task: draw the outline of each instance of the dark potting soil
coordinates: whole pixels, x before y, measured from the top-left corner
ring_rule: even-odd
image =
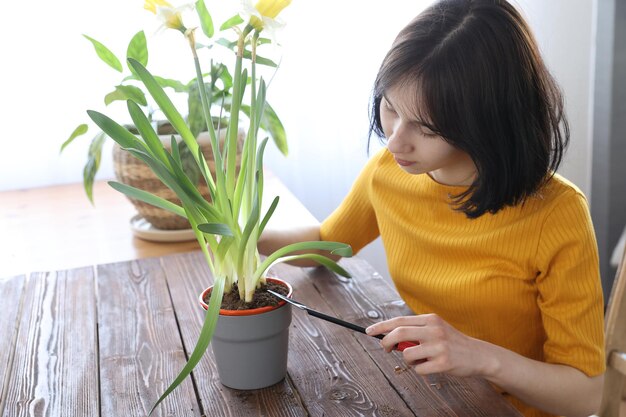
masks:
[[[269,281],[266,282],[256,289],[251,302],[247,303],[240,299],[238,289],[237,283],[234,284],[230,292],[224,294],[221,306],[221,309],[232,310],[242,310],[258,308],[268,306],[276,306],[279,304],[279,300],[274,296],[265,290],[269,289],[283,295],[288,295],[288,288],[282,285]],[[205,303],[209,304],[210,293],[205,296],[204,301]]]

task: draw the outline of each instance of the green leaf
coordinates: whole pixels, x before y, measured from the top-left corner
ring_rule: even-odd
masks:
[[[97,54],[100,58],[103,61],[118,72],[123,72],[122,66],[119,60],[108,48],[98,41],[88,36],[83,34],[84,37],[90,41],[93,45]]]
[[[223,297],[225,277],[217,277],[212,290],[209,305],[204,319],[204,323],[199,336],[198,340],[194,349],[190,356],[188,361],[179,374],[172,383],[165,391],[151,409],[149,414],[151,414],[160,403],[177,387],[187,378],[203,356],[209,345],[213,335],[219,316],[219,311]]]
[[[182,168],[185,173],[189,178],[193,184],[198,185],[201,175],[201,170],[196,162],[195,157],[185,142],[181,142],[179,146],[180,158]]]
[[[127,149],[131,154],[147,164],[162,182],[171,189],[183,203],[183,208],[188,211],[187,218],[192,222],[191,215],[199,216],[198,205],[202,205],[203,209],[215,219],[219,218],[219,213],[209,204],[204,200],[197,191],[190,183],[180,168],[169,154],[167,154],[170,166],[175,170],[174,175],[170,172],[164,163],[152,157],[149,153],[144,150],[140,150],[136,147]]]
[[[188,112],[187,121],[193,135],[197,138],[200,132],[207,129],[206,122],[200,96],[200,90],[197,83],[193,83],[195,84],[189,87],[188,104]],[[211,92],[207,90],[208,100],[211,101]]]
[[[204,223],[197,226],[199,230],[205,233],[211,234],[215,234],[225,236],[233,236],[232,232],[228,225],[224,224],[216,223]]]
[[[223,31],[232,28],[232,27],[237,25],[243,23],[243,20],[238,14],[234,16],[225,21],[220,27],[220,31]]]
[[[110,137],[119,144],[122,148],[129,149],[147,150],[147,147],[134,135],[125,128],[107,116],[101,113],[89,109],[87,112],[90,118]]]
[[[289,262],[294,260],[303,259],[310,259],[326,267],[332,271],[342,276],[347,278],[351,278],[351,274],[332,260],[322,255],[318,254],[301,254],[297,255],[282,257],[273,262],[273,265],[284,262]]]
[[[70,136],[62,145],[60,151],[60,153],[64,150],[66,146],[70,144],[75,138],[84,134],[88,131],[88,127],[87,124],[80,124],[80,125],[76,127]]]
[[[109,105],[111,102],[120,100],[124,101],[131,100],[142,106],[147,106],[147,101],[144,92],[139,88],[134,86],[126,85],[119,85],[115,87],[115,91],[110,93],[105,96],[105,105]]]
[[[182,166],[182,163],[180,157],[179,147],[174,135],[171,135],[170,142],[171,150],[171,154],[172,158],[178,165]]]
[[[163,78],[158,76],[153,77],[159,85],[163,88],[169,87],[173,89],[174,91],[179,93],[183,93],[188,91],[188,87],[180,81],[176,80]]]
[[[270,134],[275,144],[284,156],[288,156],[288,145],[285,130],[280,120],[273,109],[268,102],[266,102],[264,111],[261,122],[261,127]]]
[[[270,219],[274,212],[277,206],[279,201],[279,197],[277,195],[272,202],[270,206],[260,224],[259,229],[259,236],[263,231],[267,223]]]
[[[135,34],[131,40],[128,46],[126,56],[127,59],[130,58],[134,59],[141,63],[143,66],[147,66],[148,62],[148,54],[147,43],[144,31],[142,30]],[[132,73],[133,72],[133,68],[129,66],[128,67]]]
[[[214,27],[212,19],[208,10],[203,0],[197,0],[195,4],[198,15],[200,19],[202,29],[204,33],[208,38],[212,38],[214,34]]]
[[[272,138],[277,147],[283,155],[287,156],[288,152],[288,145],[285,131],[282,123],[269,103],[265,102],[265,108],[261,118],[260,127],[264,129]],[[248,117],[250,117],[250,106],[242,105],[241,108]]]
[[[184,119],[167,95],[146,68],[138,62],[129,58],[129,63],[135,70],[142,81],[161,110],[166,116],[174,128],[181,136],[192,152],[195,155],[199,147]]]
[[[267,58],[262,57],[263,56],[256,55],[255,63],[260,64],[275,68],[279,67],[276,63],[271,60]],[[251,52],[248,50],[244,50],[243,55],[243,57],[247,59],[251,59]]]
[[[257,269],[255,273],[255,281],[279,258],[296,251],[313,250],[325,250],[333,254],[344,257],[348,257],[352,256],[352,249],[350,245],[338,242],[320,241],[309,241],[307,242],[300,242],[288,245],[285,246],[277,250],[267,257]]]
[[[237,44],[237,41],[231,41],[225,38],[220,38],[215,42],[229,49],[234,51]]]
[[[125,184],[113,181],[109,181],[108,184],[113,188],[131,198],[139,200],[183,217],[186,217],[185,211],[182,207],[162,198],[150,193]]]
[[[94,180],[100,165],[102,149],[103,144],[106,138],[105,133],[101,132],[93,138],[88,151],[88,159],[83,171],[83,182],[85,191],[91,203],[93,204],[93,186]]]
[[[211,201],[215,201],[215,183],[213,179],[212,174],[208,168],[208,164],[207,163],[201,148],[198,148],[198,158],[200,171],[209,189],[209,193]]]
[[[162,162],[167,166],[168,164],[168,160],[166,155],[166,151],[162,144],[160,139],[151,124],[149,120],[138,105],[133,100],[127,100],[127,107],[134,124],[134,126],[144,140],[152,156],[153,156]]]
[[[216,216],[218,215],[214,207],[213,207],[206,201],[197,188],[186,175],[182,167],[178,154],[178,145],[172,135],[172,152],[177,154],[177,160],[173,155],[166,154],[169,161],[169,165],[172,169],[173,178],[174,184],[168,184],[181,200],[186,208],[191,208],[187,206],[196,206],[200,205]]]
[[[228,69],[225,65],[221,64],[220,73],[219,72],[219,77],[222,81],[224,85],[224,87],[223,91],[226,93],[230,94],[229,91],[232,88],[233,84],[233,79]]]
[[[215,252],[215,255],[216,259],[225,259],[227,253],[230,248],[235,241],[235,239],[231,237],[227,236],[224,236],[219,242],[217,249]]]

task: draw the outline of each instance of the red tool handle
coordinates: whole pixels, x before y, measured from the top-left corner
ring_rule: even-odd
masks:
[[[397,344],[393,349],[401,352],[408,348],[413,347],[419,345],[419,342],[413,342],[408,341],[404,342],[401,342]]]

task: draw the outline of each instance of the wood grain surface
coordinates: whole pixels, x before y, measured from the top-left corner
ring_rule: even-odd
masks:
[[[150,258],[144,260],[104,265],[97,268],[99,355],[101,398],[101,415],[106,416],[146,416],[159,396],[183,367],[186,359],[164,274],[158,259]],[[191,379],[187,379],[154,411],[153,416],[200,416]]]
[[[31,416],[112,416],[145,417],[156,400],[181,370],[198,337],[204,314],[198,303],[198,294],[213,282],[201,252],[194,252],[108,264],[57,272],[38,273],[0,280],[0,293],[6,313],[0,320],[0,328],[8,337],[2,339],[0,409],[2,417]],[[377,339],[342,328],[295,309],[290,330],[290,345],[287,378],[275,385],[261,390],[241,391],[227,388],[220,384],[212,352],[208,351],[192,374],[154,411],[153,416],[265,416],[342,416],[420,416],[521,416],[484,381],[437,375],[422,378],[404,368],[399,352],[384,353]],[[298,268],[281,264],[271,272],[294,285],[294,298],[316,309],[365,326],[377,320],[409,313],[393,288],[363,260],[356,258],[341,262],[354,275],[352,279],[341,278],[322,268]]]
[[[99,412],[98,399],[98,381],[95,292],[92,268],[83,268],[65,272],[32,274],[25,283],[12,367],[3,398],[3,416],[50,416],[95,415]]]

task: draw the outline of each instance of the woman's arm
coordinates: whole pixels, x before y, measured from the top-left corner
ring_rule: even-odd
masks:
[[[320,235],[320,225],[319,224],[311,224],[304,226],[294,227],[287,229],[276,229],[266,228],[263,232],[258,242],[257,246],[261,254],[268,255],[289,244],[307,241],[317,241],[321,240]],[[318,266],[319,264],[313,261],[305,259],[294,261],[289,263],[296,266],[307,267]],[[315,252],[325,256],[337,261],[342,257],[335,255],[331,255],[326,251],[309,251],[307,253]],[[296,254],[301,252],[293,252]]]
[[[529,359],[499,346],[469,337],[455,329],[434,313],[414,316],[399,317],[372,325],[366,330],[369,335],[388,333],[380,342],[386,351],[390,352],[394,345],[403,341],[419,341],[420,345],[403,350],[403,360],[413,367],[417,373],[423,375],[442,372],[461,377],[474,376],[483,377],[530,405],[550,413],[568,416],[587,416],[594,413],[599,409],[603,380],[603,376],[589,377],[577,369],[565,365],[551,364]]]

